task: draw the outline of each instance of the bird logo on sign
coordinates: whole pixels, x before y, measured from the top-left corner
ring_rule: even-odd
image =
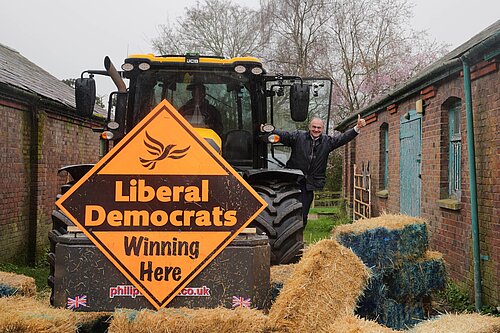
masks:
[[[145,158],[139,157],[141,164],[146,168],[150,170],[154,169],[156,167],[156,163],[166,158],[175,159],[180,159],[186,156],[190,146],[180,149],[175,149],[177,145],[173,144],[164,145],[159,141],[151,137],[146,131],[146,139],[144,140],[144,144],[147,148],[148,153],[155,157],[149,159]]]

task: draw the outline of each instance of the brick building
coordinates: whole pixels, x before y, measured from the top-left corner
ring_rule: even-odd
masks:
[[[447,266],[448,276],[464,289],[469,290],[472,299],[493,306],[499,306],[500,261],[500,76],[498,69],[500,54],[500,20],[492,25],[427,68],[404,84],[359,112],[366,119],[368,124],[359,137],[345,147],[343,163],[344,170],[343,189],[346,197],[351,203],[353,199],[353,165],[370,164],[372,217],[384,212],[405,214],[422,217],[429,222],[430,244],[433,249],[443,253]],[[354,125],[357,114],[342,122],[336,129],[343,130]],[[473,138],[475,142],[474,150],[468,150]],[[475,165],[477,177],[471,177]],[[475,163],[469,164],[474,158],[471,153],[475,153]]]
[[[25,58],[14,50],[0,44],[0,218],[0,262],[32,263],[43,256],[48,244],[47,234],[52,225],[51,214],[56,196],[65,178],[57,175],[57,170],[62,166],[81,163],[92,163],[98,161],[98,135],[90,129],[99,125],[99,116],[90,121],[78,116],[75,111],[74,90]]]

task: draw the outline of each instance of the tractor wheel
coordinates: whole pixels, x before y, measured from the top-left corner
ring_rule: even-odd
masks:
[[[50,301],[51,305],[54,305],[54,284],[55,280],[56,250],[56,246],[58,242],[58,237],[62,235],[67,233],[67,227],[74,225],[70,220],[60,209],[56,208],[52,213],[52,220],[53,226],[51,231],[50,229],[48,236],[50,244],[50,249],[47,258],[49,265],[50,270],[49,275],[47,281],[48,285],[51,289]],[[58,198],[61,196],[60,194],[56,197]],[[64,192],[64,185],[63,190]]]
[[[294,263],[300,259],[304,245],[303,238],[304,225],[302,215],[302,204],[300,201],[300,190],[297,183],[274,181],[267,181],[252,184],[252,186],[268,205],[265,209],[250,225],[250,227],[256,227],[259,232],[267,234],[271,248],[271,265]]]
[[[48,236],[50,245],[50,249],[47,258],[49,265],[49,275],[47,281],[48,286],[51,288],[50,303],[54,306],[54,284],[55,280],[56,250],[56,246],[58,242],[58,237],[67,233],[67,226],[74,226],[73,222],[57,207],[52,211],[52,230],[49,231]],[[61,193],[56,196],[56,201],[74,185],[93,165],[80,165],[78,166],[70,166],[62,169],[58,172],[67,171],[74,179],[61,186]]]

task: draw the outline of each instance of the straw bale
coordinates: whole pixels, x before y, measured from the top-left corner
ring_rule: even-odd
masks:
[[[110,314],[101,312],[87,313],[73,312],[70,310],[51,307],[46,301],[38,300],[33,297],[14,296],[8,297],[0,298],[0,332],[32,333],[35,332],[39,333],[82,332],[97,332],[94,328],[99,326],[99,323],[103,323],[108,318]]]
[[[336,241],[332,239],[320,241],[310,247],[296,267],[290,278],[284,286],[280,294],[271,308],[269,314],[272,328],[282,332],[312,332],[327,326],[337,318],[347,315],[353,315],[357,300],[366,284],[370,273],[367,268],[352,251],[342,246]]]
[[[413,299],[419,299],[430,294],[434,291],[439,290],[444,288],[446,284],[446,277],[444,261],[441,254],[434,252],[428,252],[424,257],[409,261],[403,262],[399,268],[385,274],[383,280],[387,288],[387,297],[400,301],[405,301]]]
[[[73,332],[77,332],[77,320],[70,310],[50,308],[48,305],[31,297],[12,296],[14,297],[8,297],[0,298],[0,332],[15,332],[24,333],[41,332],[46,333]]]
[[[387,333],[402,332],[400,331],[396,331],[381,325],[373,321],[366,320],[362,318],[355,316],[346,316],[338,319],[333,323],[319,330],[320,333]]]
[[[4,272],[0,271],[0,297],[7,296],[17,295],[34,296],[36,295],[36,286],[34,278],[19,274],[12,273],[8,272]]]
[[[341,225],[335,228],[334,232],[347,233],[351,233],[360,234],[366,231],[382,227],[390,230],[401,229],[408,225],[419,224],[425,224],[424,220],[418,217],[414,217],[406,215],[400,214],[382,214],[381,216],[367,219],[361,219],[354,223]]]
[[[406,260],[423,256],[428,247],[428,237],[426,225],[422,219],[401,215],[383,215],[376,218],[360,220],[352,224],[337,226],[332,232],[334,237],[343,245],[352,249],[368,267],[380,270],[393,267]]]
[[[108,333],[154,333],[158,332],[181,333],[197,333],[202,332],[206,333],[261,332],[267,332],[268,318],[260,311],[255,309],[239,308],[233,310],[225,308],[205,309],[168,308],[157,311],[118,309],[115,313],[108,329]]]
[[[388,297],[387,287],[379,277],[376,279],[372,279],[364,294],[360,299],[355,313],[364,318],[375,321],[388,327],[399,329],[412,326],[418,323],[425,318],[425,306],[430,301],[429,297],[423,297],[398,301]]]
[[[495,317],[486,315],[482,315],[475,313],[470,314],[448,314],[442,315],[434,319],[425,321],[416,326],[407,332],[411,333],[496,333],[500,332],[500,317]]]

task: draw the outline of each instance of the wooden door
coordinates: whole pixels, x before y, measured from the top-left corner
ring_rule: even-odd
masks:
[[[409,111],[406,115],[401,118],[400,131],[400,212],[407,215],[414,216],[420,216],[421,189],[421,153],[422,149],[421,144],[421,115],[413,111]]]

